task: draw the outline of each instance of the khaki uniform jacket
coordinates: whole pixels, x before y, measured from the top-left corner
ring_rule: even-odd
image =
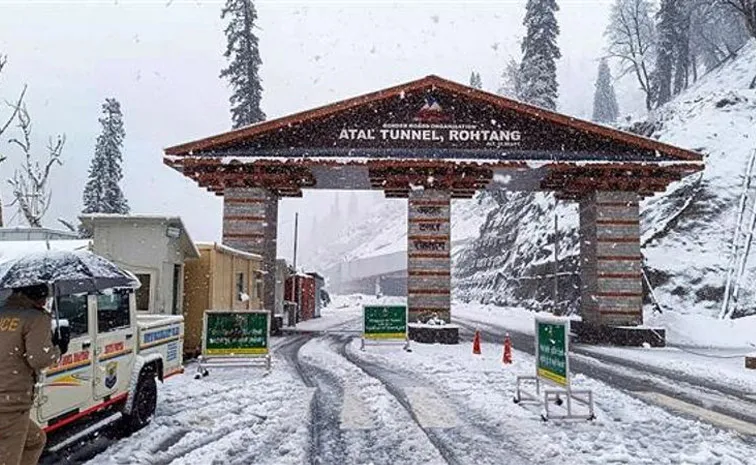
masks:
[[[56,363],[60,357],[60,350],[52,344],[51,315],[44,310],[37,308],[32,300],[21,294],[12,294],[0,310],[0,412],[13,412],[30,410],[33,401],[34,387],[38,372]]]

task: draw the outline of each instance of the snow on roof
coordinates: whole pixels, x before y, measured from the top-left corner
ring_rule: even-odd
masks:
[[[106,221],[110,220],[115,221],[123,219],[138,221],[172,221],[181,222],[181,218],[178,216],[163,215],[143,214],[125,214],[92,213],[80,215],[80,219],[90,221],[88,222],[99,221]]]
[[[213,248],[218,251],[238,256],[244,258],[254,260],[262,260],[262,255],[247,252],[236,249],[217,242],[196,242],[195,245],[200,249],[209,249]]]
[[[49,250],[56,250],[71,251],[84,249],[89,251],[91,244],[91,240],[52,240],[50,241],[0,241],[0,261],[10,260],[29,253],[38,252]]]

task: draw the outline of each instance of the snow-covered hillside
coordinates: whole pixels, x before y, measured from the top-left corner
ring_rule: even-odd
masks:
[[[719,310],[725,284],[732,236],[737,219],[737,206],[750,153],[756,149],[756,89],[750,88],[756,77],[756,41],[752,41],[739,51],[737,57],[706,76],[669,104],[657,111],[653,118],[651,136],[666,142],[706,153],[706,167],[702,175],[693,176],[671,187],[668,192],[646,201],[643,208],[644,252],[658,297],[664,306],[679,312],[715,315]],[[756,260],[750,260],[744,282],[745,295],[741,302],[753,301],[756,284]],[[754,313],[756,304],[744,304],[746,313]]]

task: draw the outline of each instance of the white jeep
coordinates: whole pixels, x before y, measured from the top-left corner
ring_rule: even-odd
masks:
[[[128,431],[134,431],[148,424],[156,409],[157,397],[156,379],[162,381],[170,376],[183,372],[182,356],[184,329],[183,316],[143,314],[136,311],[135,296],[132,289],[113,289],[106,292],[63,296],[57,298],[58,321],[70,331],[70,344],[67,352],[56,365],[45,370],[38,381],[31,416],[49,435],[48,451],[56,452],[92,430],[117,421]],[[58,436],[65,439],[56,442]]]

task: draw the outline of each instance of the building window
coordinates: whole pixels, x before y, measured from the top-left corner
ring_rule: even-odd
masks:
[[[115,291],[97,295],[98,311],[98,332],[102,333],[130,327],[130,311],[129,298],[130,292],[127,290],[114,290]]]
[[[249,299],[249,297],[246,293],[245,278],[244,273],[237,273],[236,278],[236,288],[237,300],[241,301],[245,301]]]
[[[137,310],[144,311],[150,311],[151,278],[151,274],[136,274],[136,276],[139,280],[141,284],[140,288],[136,290],[136,306]]]
[[[88,303],[88,298],[87,294],[76,294],[57,297],[57,306],[58,314],[61,320],[67,320],[69,325],[71,339],[89,334]]]

